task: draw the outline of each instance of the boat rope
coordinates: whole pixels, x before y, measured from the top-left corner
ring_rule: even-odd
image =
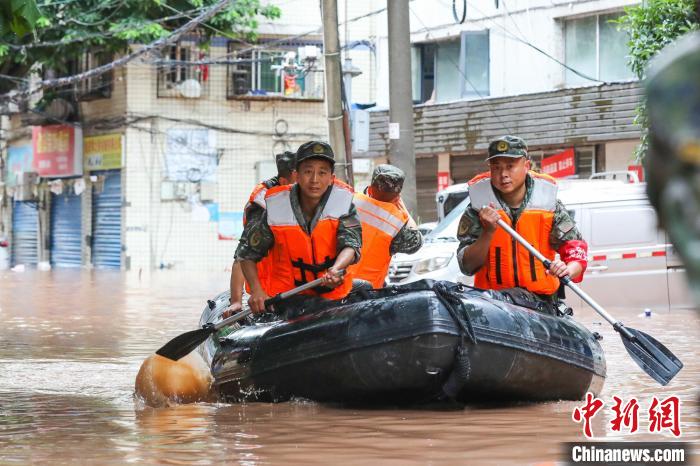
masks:
[[[454,291],[454,287],[447,287],[444,282],[435,282],[432,288],[438,299],[446,308],[460,331],[460,341],[456,349],[454,363],[451,371],[441,389],[441,394],[443,398],[447,398],[453,401],[457,399],[462,389],[469,380],[471,373],[471,367],[469,353],[469,348],[465,341],[468,338],[473,344],[477,343],[473,328],[463,302],[459,296]]]
[[[473,328],[468,314],[460,297],[454,293],[454,291],[446,286],[444,282],[437,281],[433,285],[432,289],[440,301],[448,311],[458,327],[463,338],[467,337],[472,343],[476,344],[477,342]]]

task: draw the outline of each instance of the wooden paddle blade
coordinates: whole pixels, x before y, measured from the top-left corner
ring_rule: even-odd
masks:
[[[155,352],[156,354],[165,357],[174,361],[177,361],[191,352],[217,330],[212,326],[208,325],[203,328],[184,333],[172,339]]]
[[[633,360],[649,375],[661,385],[667,385],[682,368],[683,364],[675,355],[662,344],[649,335],[641,331],[628,327],[624,327],[634,336],[633,340],[629,339],[621,332],[622,341]]]

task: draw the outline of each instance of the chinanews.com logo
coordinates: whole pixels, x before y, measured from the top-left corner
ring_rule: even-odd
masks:
[[[652,442],[587,442],[565,443],[565,455],[568,464],[618,464],[622,465],[663,464],[690,464],[688,443],[674,441]],[[612,432],[633,434],[639,432],[670,434],[677,439],[681,436],[681,402],[678,396],[672,395],[662,399],[655,396],[645,402],[640,402],[635,396],[627,400],[617,396],[612,397],[613,402],[607,408],[612,415],[608,425]],[[582,433],[588,439],[593,438],[592,419],[604,410],[606,403],[591,393],[587,393],[582,405],[575,407],[572,413],[572,421],[582,424]]]

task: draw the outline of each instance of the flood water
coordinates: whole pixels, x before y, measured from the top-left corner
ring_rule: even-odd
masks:
[[[53,464],[260,464],[538,464],[565,461],[560,451],[562,441],[583,441],[582,426],[572,421],[571,412],[580,402],[558,402],[501,406],[478,406],[461,409],[364,409],[325,405],[301,400],[276,404],[197,404],[155,409],[142,406],[133,399],[133,383],[142,361],[171,337],[195,328],[206,299],[227,288],[228,275],[183,274],[170,271],[140,277],[135,273],[73,271],[29,272],[22,273],[0,272],[0,464],[48,463]],[[576,318],[603,335],[609,374],[601,398],[607,405],[593,420],[593,431],[598,440],[670,441],[679,440],[700,444],[698,403],[700,312],[654,310],[652,318],[645,318],[640,310],[608,310],[627,325],[649,333],[667,345],[686,365],[669,387],[660,387],[643,373],[627,355],[617,334],[592,311],[579,309]],[[676,439],[668,431],[648,433],[647,410],[653,396],[662,399],[674,394],[681,398],[681,439]],[[613,394],[627,401],[634,396],[639,402],[639,432],[632,434],[611,431]]]

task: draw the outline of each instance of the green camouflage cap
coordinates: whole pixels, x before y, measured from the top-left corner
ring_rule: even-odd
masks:
[[[388,192],[401,193],[405,177],[405,175],[403,171],[397,167],[387,164],[379,164],[374,170],[372,175],[371,184],[374,188],[384,192]]]
[[[527,146],[524,140],[518,137],[507,135],[498,138],[490,142],[488,150],[488,156],[486,160],[487,161],[497,157],[507,157],[516,158],[525,157],[529,159]]]
[[[290,151],[286,151],[278,154],[275,157],[276,164],[278,175],[288,175],[296,169],[296,154]]]
[[[296,153],[296,167],[298,167],[301,162],[305,160],[314,158],[326,160],[330,162],[334,167],[335,163],[334,154],[333,150],[329,144],[321,141],[309,141],[309,142],[302,144],[298,149]]]
[[[649,149],[643,161],[647,180],[647,192],[651,203],[657,210],[660,221],[686,266],[687,275],[697,303],[700,305],[700,221],[700,167],[700,32],[695,32],[684,37],[666,47],[650,64],[646,84],[647,110],[649,121]]]

